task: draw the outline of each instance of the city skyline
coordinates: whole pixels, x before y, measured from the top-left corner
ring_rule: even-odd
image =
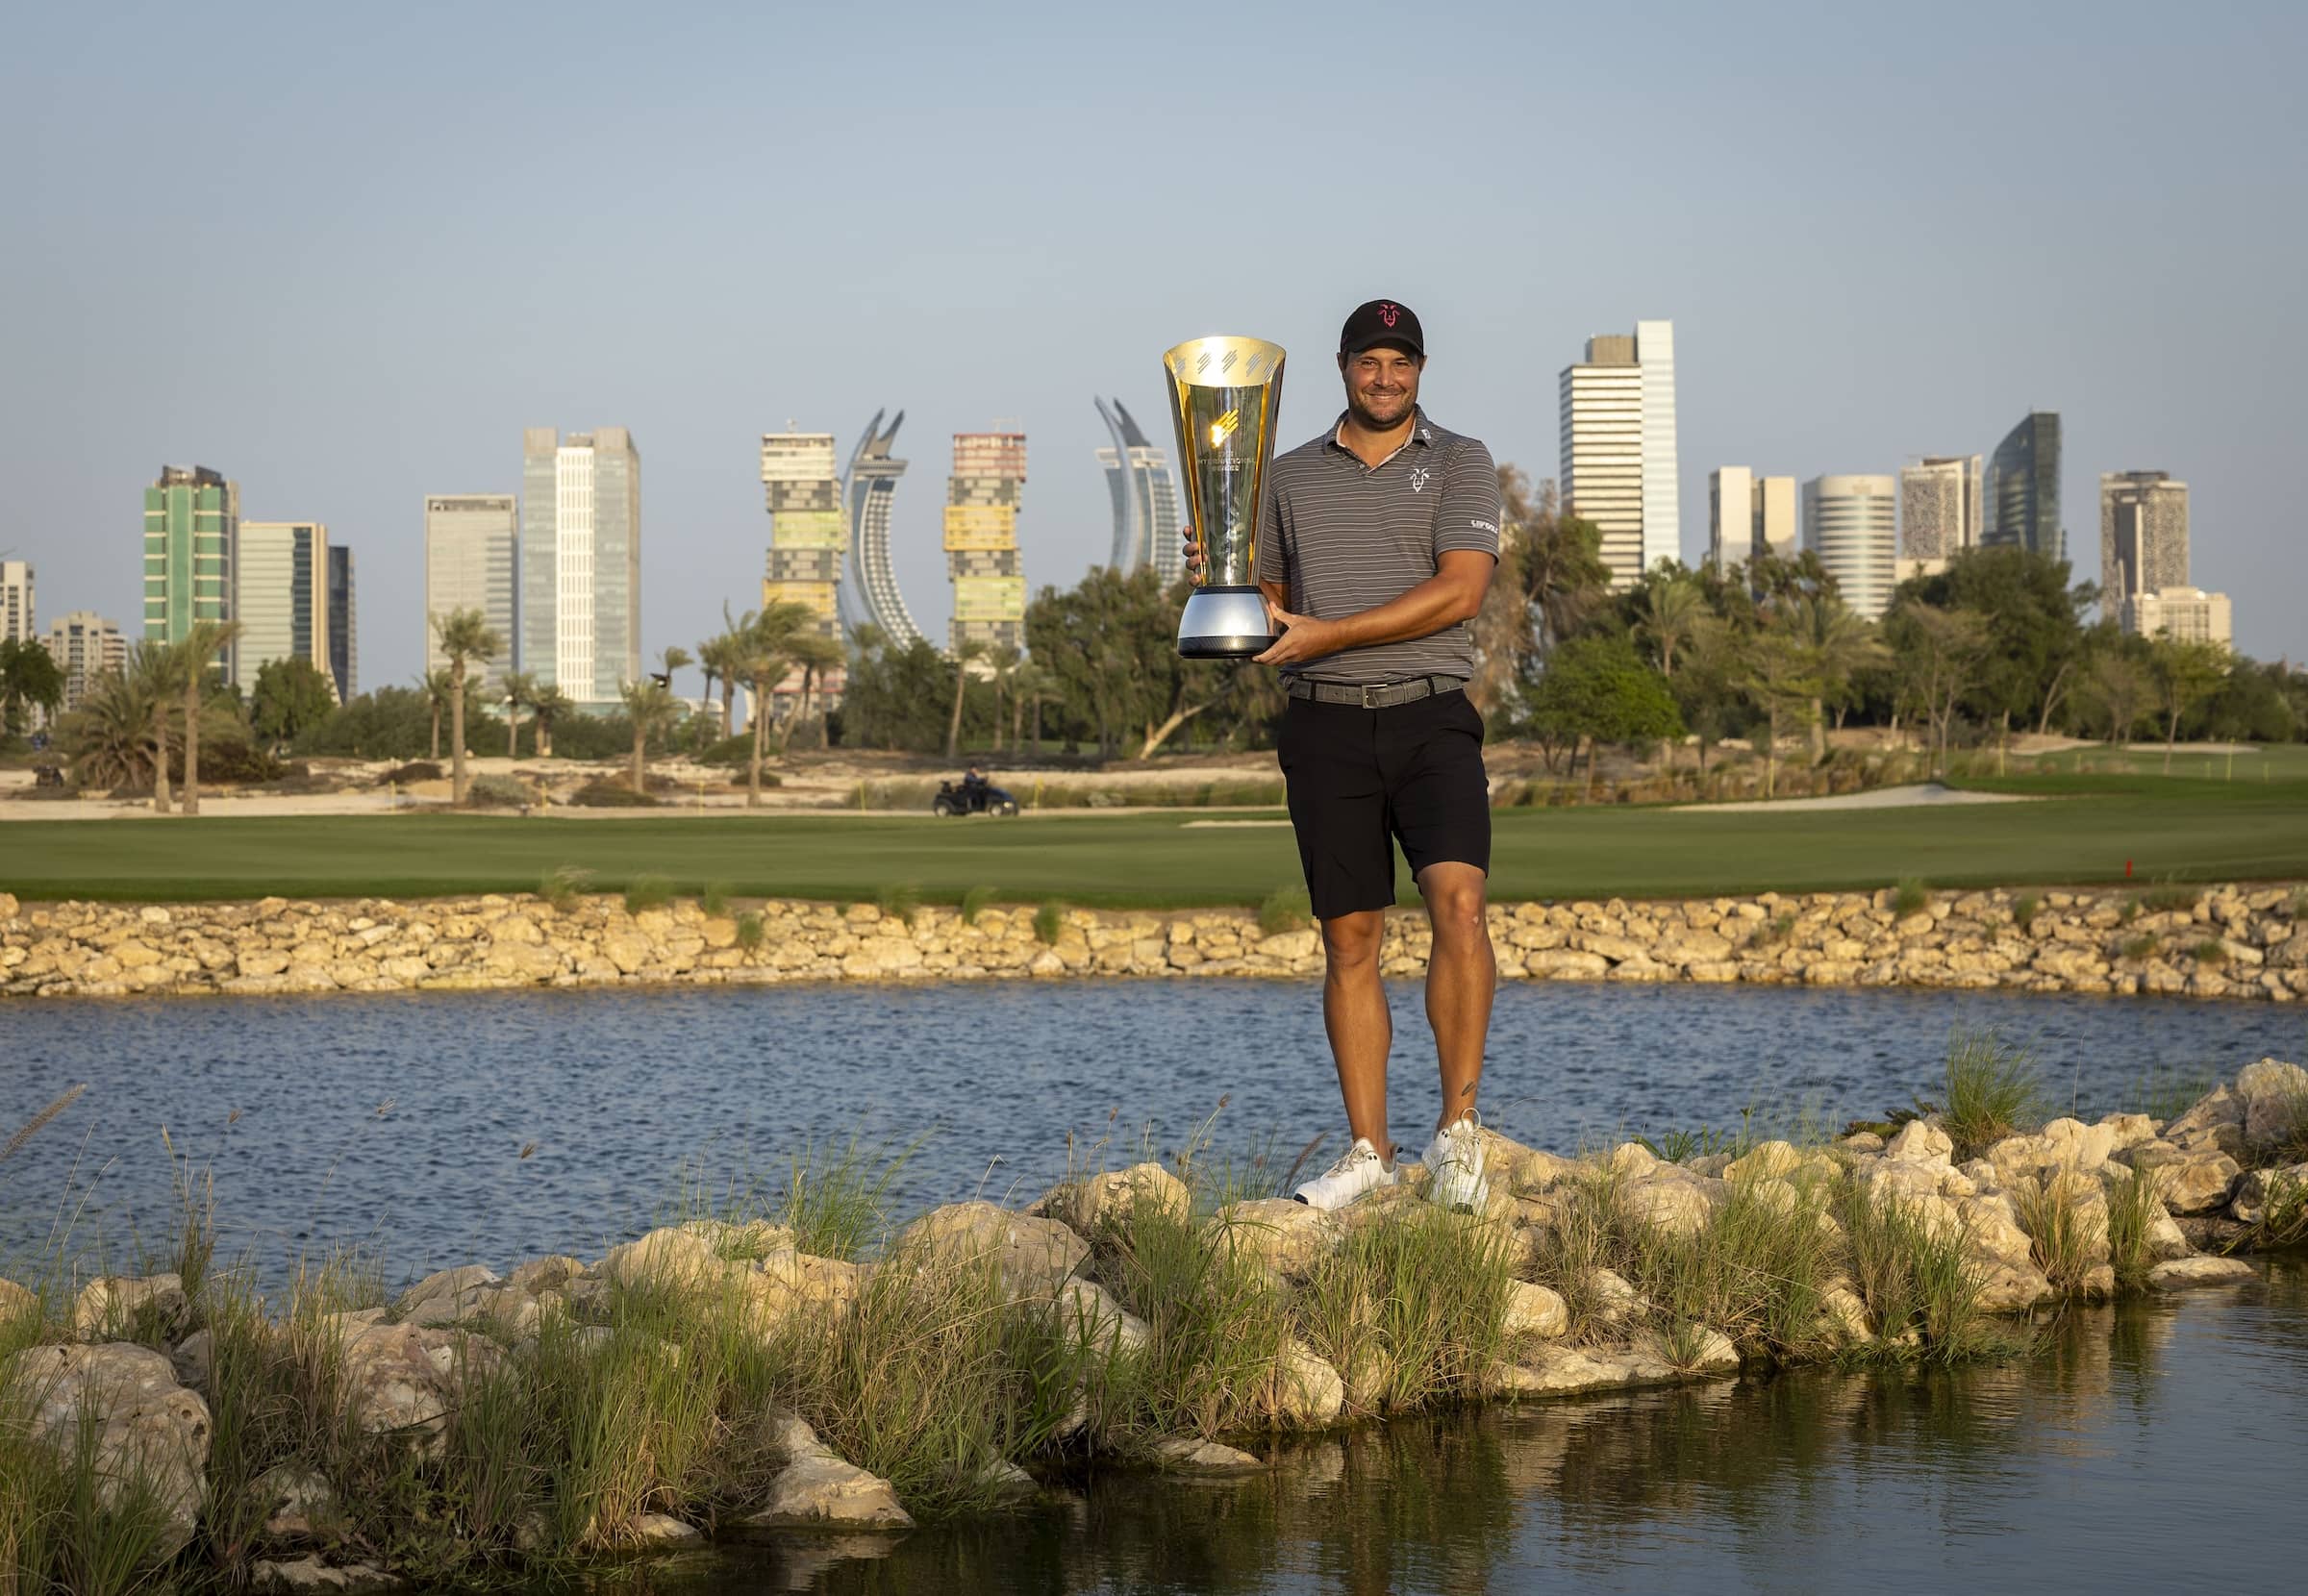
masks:
[[[1424,24],[1477,26],[1510,57],[1646,61],[1640,79],[1576,73],[1543,95],[1472,96],[1440,57],[1396,64],[1400,129],[1350,177],[1331,160],[1341,134],[1321,110],[1364,59],[1351,27],[1315,37],[1278,15],[1229,20],[1277,68],[1238,130],[1262,152],[1260,266],[1212,277],[1140,246],[1149,216],[1192,217],[1196,183],[1156,162],[1126,197],[1111,182],[1113,147],[1157,147],[1216,90],[1173,91],[1197,55],[1193,29],[1149,39],[1128,18],[1099,14],[1048,30],[901,6],[870,41],[839,16],[625,19],[613,64],[592,31],[482,12],[399,32],[358,14],[114,17],[67,8],[32,13],[0,71],[0,132],[38,157],[0,174],[26,244],[0,262],[0,291],[46,312],[12,326],[0,430],[13,514],[0,546],[38,566],[45,604],[139,620],[138,573],[112,536],[156,461],[209,461],[248,486],[252,511],[315,516],[361,552],[363,681],[406,684],[421,670],[421,498],[441,487],[508,489],[505,436],[533,417],[618,418],[651,448],[643,653],[698,640],[759,587],[764,536],[752,450],[790,414],[840,432],[902,402],[917,465],[951,434],[1015,415],[1041,457],[1024,536],[1037,589],[1107,559],[1112,502],[1093,451],[1112,440],[1084,395],[1119,393],[1136,416],[1160,415],[1159,351],[1206,331],[1272,337],[1295,354],[1280,431],[1285,446],[1319,434],[1341,406],[1329,357],[1344,312],[1373,295],[1412,304],[1428,331],[1427,410],[1537,478],[1558,475],[1557,372],[1586,336],[1656,312],[1676,321],[1681,558],[1704,558],[1707,472],[1726,461],[1794,477],[1896,467],[1919,451],[1986,452],[2031,408],[2062,411],[2069,554],[2085,581],[2098,473],[2150,464],[2191,484],[2196,583],[2240,596],[2238,645],[2258,657],[2308,657],[2308,612],[2245,597],[2308,586],[2308,554],[2290,529],[2295,375],[2308,356],[2308,316],[2283,288],[2303,223],[2264,198],[2294,181],[2304,124],[2280,67],[2308,37],[2298,9],[2248,5],[2164,19],[2157,118],[2115,124],[2104,87],[2130,68],[2133,31],[2096,7],[1952,8],[1927,36],[1862,15],[1829,33],[1810,13],[1678,12],[1662,47],[1656,18],[1449,8]],[[779,209],[734,206],[765,143],[875,179],[798,251]],[[892,505],[894,572],[930,636],[947,632],[940,460]],[[1840,220],[1852,190],[1963,183],[1969,224],[1891,249]],[[534,243],[564,225],[565,190],[540,181],[550,148],[592,149],[604,228],[540,272]],[[243,119],[186,116],[191,83],[224,94],[289,94],[310,118],[292,141]],[[951,56],[996,41],[1019,87],[999,104],[968,96]],[[2107,249],[2106,215],[2150,192],[2192,221]],[[1372,192],[1404,208],[1386,253],[1347,248],[1344,215]],[[823,65],[766,103],[744,63],[797,49]],[[1537,194],[1517,179],[1585,126],[1610,127]],[[1853,48],[1896,52],[1894,82],[1845,71]],[[148,152],[162,146],[194,181],[152,186]],[[944,151],[992,143],[1013,153],[985,166],[945,162]],[[895,99],[866,107],[839,87],[870,77]],[[1754,83],[1793,77],[1805,95],[1759,102]],[[250,233],[295,242],[252,262],[237,242]],[[1095,111],[1106,139],[1049,139]]]

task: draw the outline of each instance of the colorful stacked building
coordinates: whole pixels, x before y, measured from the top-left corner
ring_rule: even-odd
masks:
[[[956,651],[972,641],[992,649],[1024,647],[1023,620],[1026,591],[1016,535],[1017,510],[1026,474],[1025,436],[1021,433],[954,434],[953,460],[943,524],[943,541],[953,591],[953,612],[949,627],[949,648]]]

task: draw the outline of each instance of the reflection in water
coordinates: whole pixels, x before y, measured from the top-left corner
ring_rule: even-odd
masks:
[[[592,1582],[601,1596],[674,1596],[798,1590],[917,1593],[973,1590],[1247,1592],[1546,1591],[1638,1585],[1649,1591],[2011,1588],[2102,1591],[2120,1585],[2296,1588],[2308,1540],[2295,1492],[2308,1472],[2308,1271],[2295,1264],[2233,1294],[2068,1314],[2036,1359],[1998,1367],[1904,1376],[1833,1371],[1392,1424],[1281,1448],[1271,1474],[1237,1484],[1192,1484],[1109,1471],[1048,1492],[1043,1506],[1008,1517],[855,1541],[803,1540],[626,1568]]]

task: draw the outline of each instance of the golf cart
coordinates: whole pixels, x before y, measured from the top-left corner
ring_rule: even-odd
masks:
[[[983,781],[973,782],[966,780],[960,782],[941,782],[931,806],[934,813],[941,817],[984,813],[1014,816],[1019,812],[1019,805],[1009,791]]]

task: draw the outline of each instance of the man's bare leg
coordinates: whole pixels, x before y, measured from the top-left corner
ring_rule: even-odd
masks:
[[[1326,960],[1323,999],[1325,1029],[1333,1054],[1352,1135],[1367,1139],[1390,1163],[1395,1152],[1387,1129],[1387,1066],[1392,1038],[1391,1017],[1379,973],[1379,952],[1384,931],[1384,910],[1365,910],[1333,917],[1320,922]]]
[[[1427,1014],[1437,1041],[1442,1101],[1437,1130],[1463,1116],[1475,1107],[1496,982],[1496,965],[1486,918],[1486,875],[1480,868],[1463,862],[1437,862],[1420,871],[1417,879],[1434,931],[1425,992]]]

